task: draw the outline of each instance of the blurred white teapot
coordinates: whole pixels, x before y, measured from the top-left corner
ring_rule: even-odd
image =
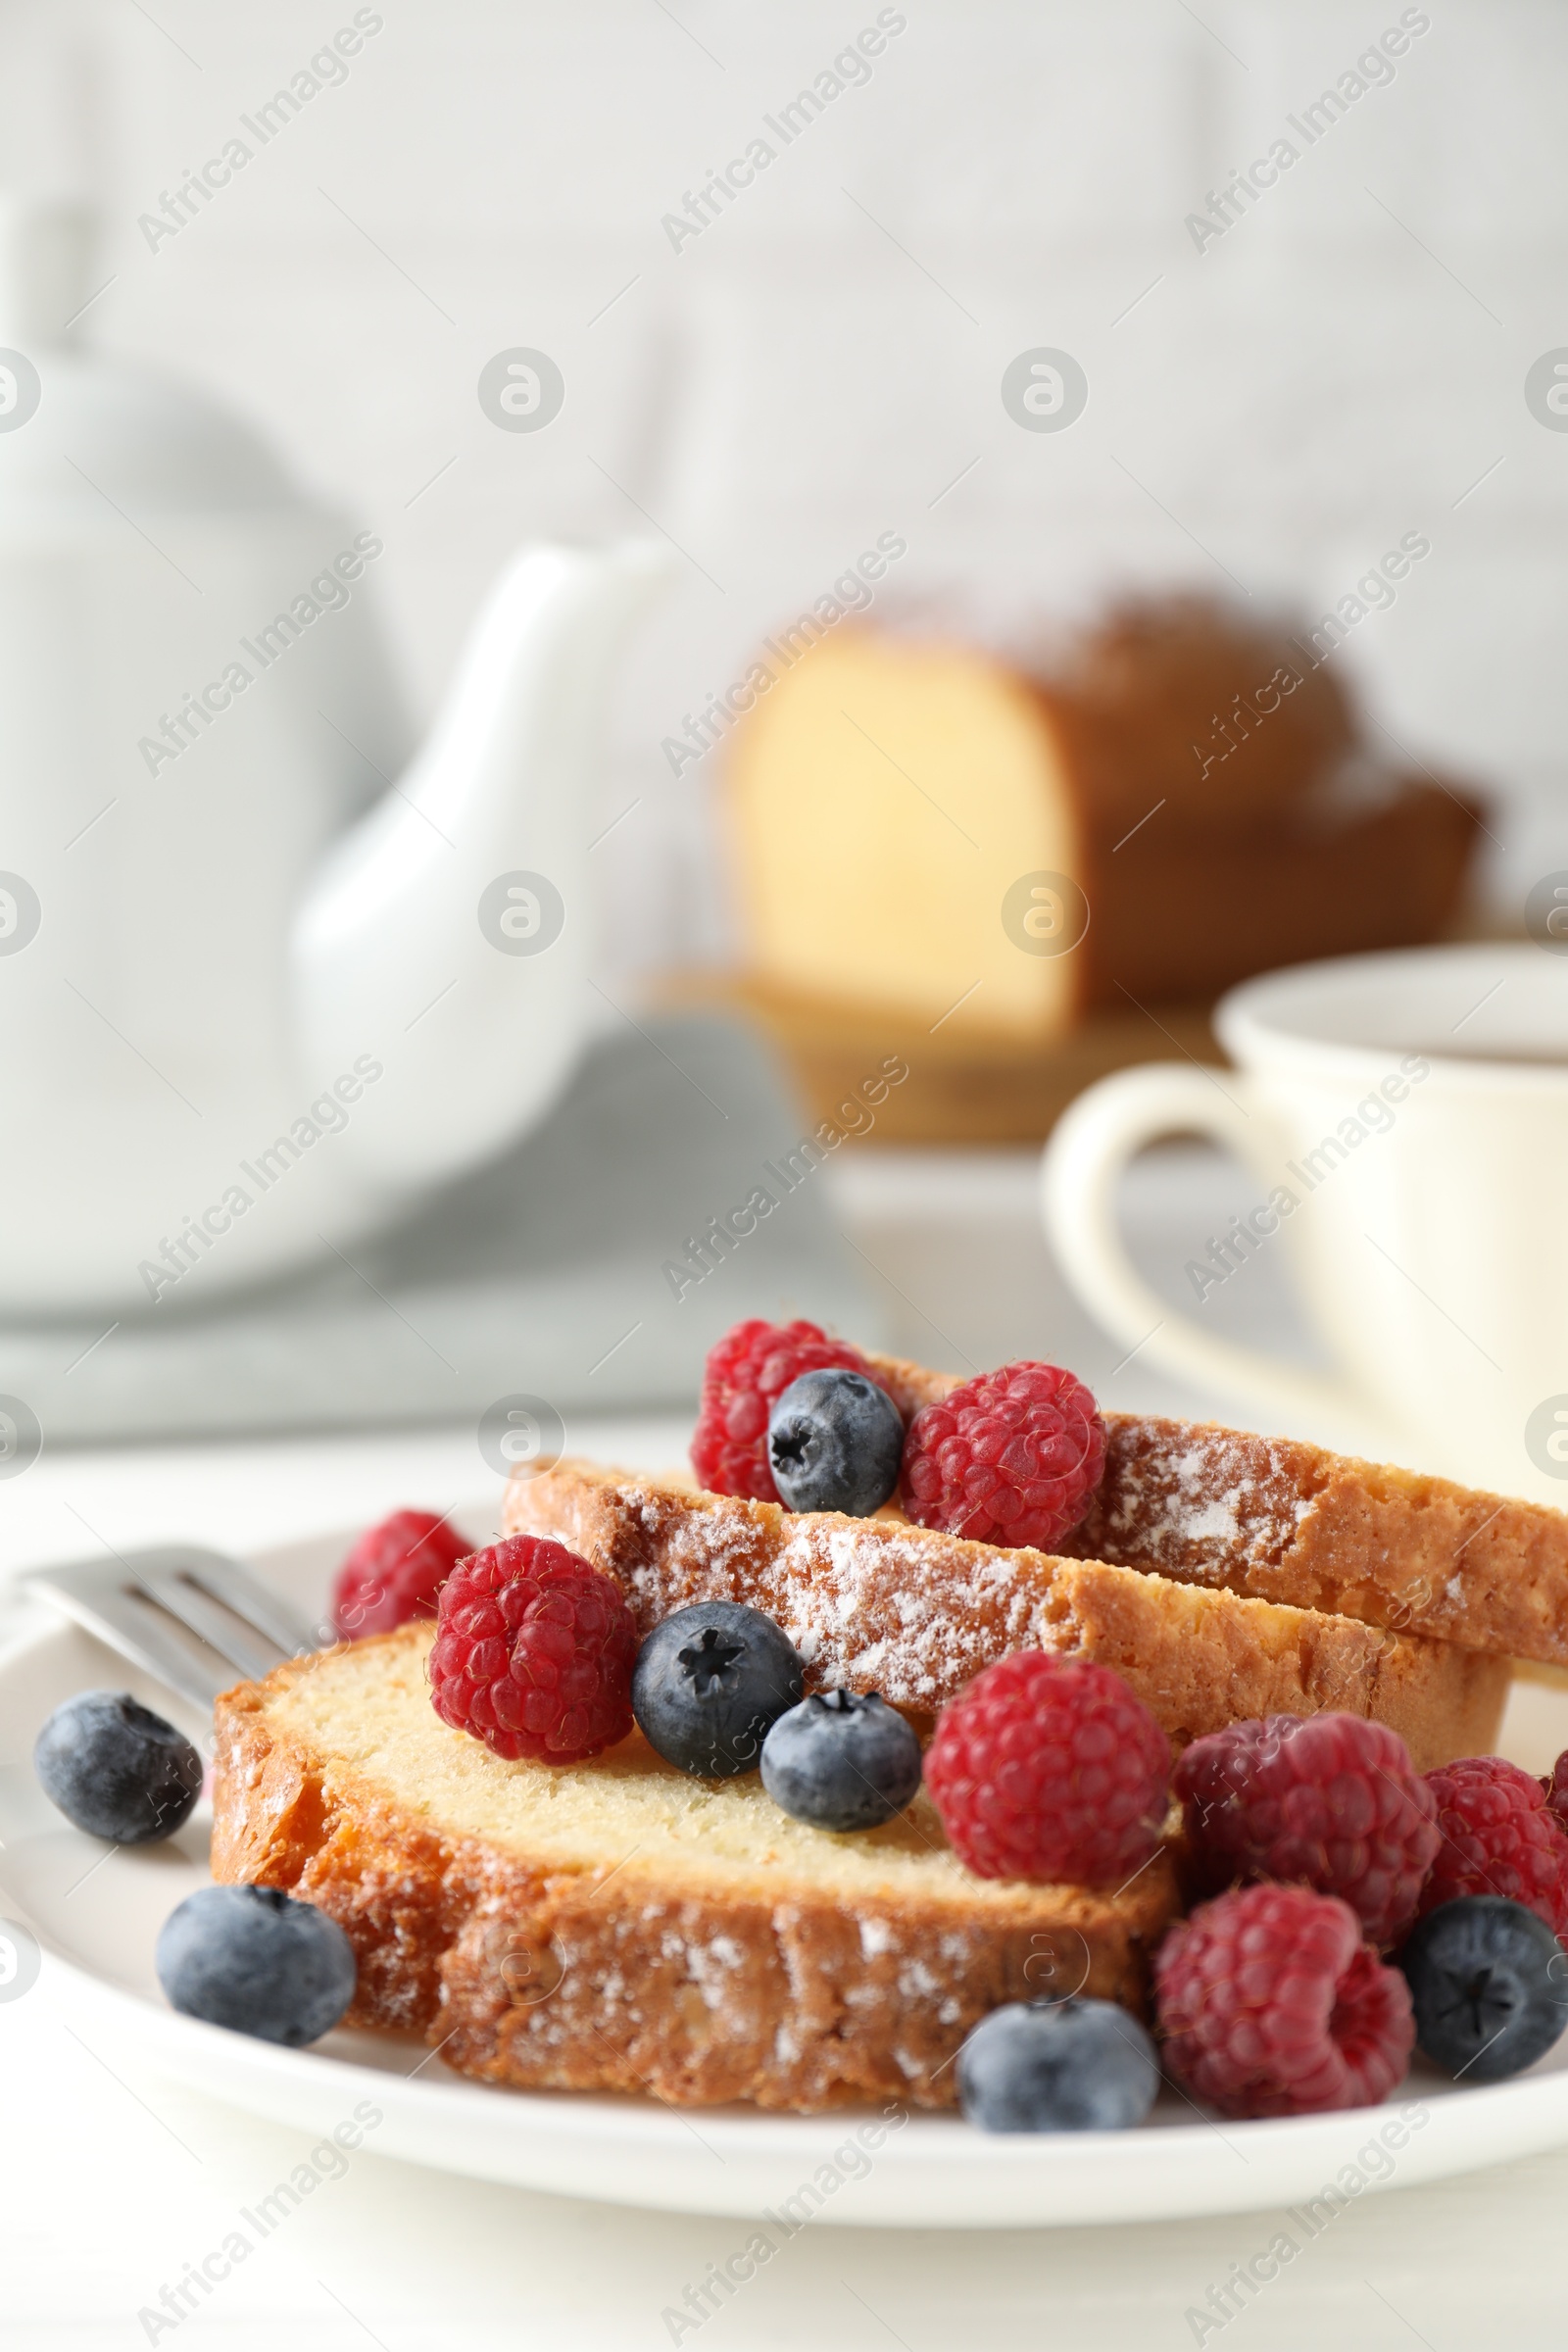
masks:
[[[536,548],[517,555],[490,591],[427,744],[402,775],[395,700],[364,589],[383,543],[299,496],[263,446],[227,416],[182,389],[69,349],[57,323],[77,305],[85,226],[74,213],[0,204],[0,1308],[11,1314],[193,1302],[350,1243],[515,1137],[545,1110],[570,1071],[588,1026],[587,778],[620,634],[665,568],[656,550]]]

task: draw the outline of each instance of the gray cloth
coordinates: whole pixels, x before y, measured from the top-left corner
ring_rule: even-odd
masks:
[[[797,1151],[805,1120],[776,1062],[751,1032],[723,1019],[668,1018],[594,1045],[554,1115],[497,1163],[447,1191],[401,1231],[350,1248],[347,1257],[199,1313],[129,1314],[96,1347],[105,1322],[0,1327],[0,1392],[22,1399],[42,1425],[44,1443],[472,1421],[495,1467],[562,1439],[560,1416],[694,1401],[707,1348],[740,1317],[808,1315],[876,1346],[883,1324],[857,1262],[834,1229],[821,1172]],[[709,1218],[739,1210],[760,1186],[778,1201],[696,1279],[665,1274]]]

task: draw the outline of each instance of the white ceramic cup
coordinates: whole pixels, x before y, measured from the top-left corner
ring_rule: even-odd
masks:
[[[1238,1399],[1254,1425],[1306,1437],[1349,1426],[1410,1465],[1568,1507],[1568,956],[1543,944],[1419,949],[1320,962],[1274,973],[1237,988],[1219,1005],[1215,1028],[1236,1069],[1209,1071],[1192,1063],[1137,1067],[1091,1086],[1060,1120],[1044,1155],[1042,1210],[1065,1276],[1091,1312],[1145,1362]],[[1254,1207],[1222,1235],[1195,1235],[1184,1272],[1190,1312],[1154,1294],[1129,1260],[1114,1220],[1117,1177],[1143,1147],[1175,1134],[1206,1136],[1242,1160],[1255,1181]],[[1254,1253],[1283,1250],[1307,1315],[1335,1369],[1326,1379],[1236,1345],[1205,1328],[1203,1305]]]

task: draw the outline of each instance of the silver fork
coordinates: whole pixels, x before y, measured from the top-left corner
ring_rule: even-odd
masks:
[[[318,1628],[235,1559],[194,1546],[166,1544],[104,1559],[76,1561],[31,1571],[20,1580],[21,1587],[69,1616],[106,1645],[205,1711],[237,1679],[258,1679],[287,1658],[314,1650],[336,1638],[328,1628]]]

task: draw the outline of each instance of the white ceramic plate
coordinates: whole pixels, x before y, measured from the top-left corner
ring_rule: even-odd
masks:
[[[156,1932],[171,1908],[206,1879],[206,1807],[169,1844],[122,1852],[71,1830],[37,1789],[28,1762],[35,1730],[60,1699],[84,1687],[127,1687],[200,1738],[206,1728],[180,1704],[36,1603],[14,1601],[0,1624],[0,1912],[29,1928],[43,1954],[34,1997],[52,2001],[110,2065],[122,2054],[232,2103],[324,2138],[368,2102],[380,2117],[364,2135],[373,2151],[494,2180],[612,2202],[739,2217],[772,2215],[785,2231],[801,2221],[925,2228],[1117,2222],[1305,2205],[1336,2184],[1339,2196],[1431,2180],[1568,2142],[1568,2039],[1529,2074],[1503,2085],[1458,2090],[1421,2069],[1385,2109],[1283,2122],[1214,2123],[1168,2091],[1147,2127],[1120,2134],[987,2136],[951,2116],[910,2112],[891,2128],[873,2111],[793,2119],[743,2109],[679,2111],[643,2099],[510,2092],[457,2079],[421,2043],[338,2032],[308,2051],[287,2051],[177,2016],[163,2002],[151,1964]],[[1516,1683],[1502,1745],[1530,1770],[1543,1770],[1568,1741],[1568,1684]],[[317,1613],[347,1539],[335,1536],[257,1557],[258,1570]]]

